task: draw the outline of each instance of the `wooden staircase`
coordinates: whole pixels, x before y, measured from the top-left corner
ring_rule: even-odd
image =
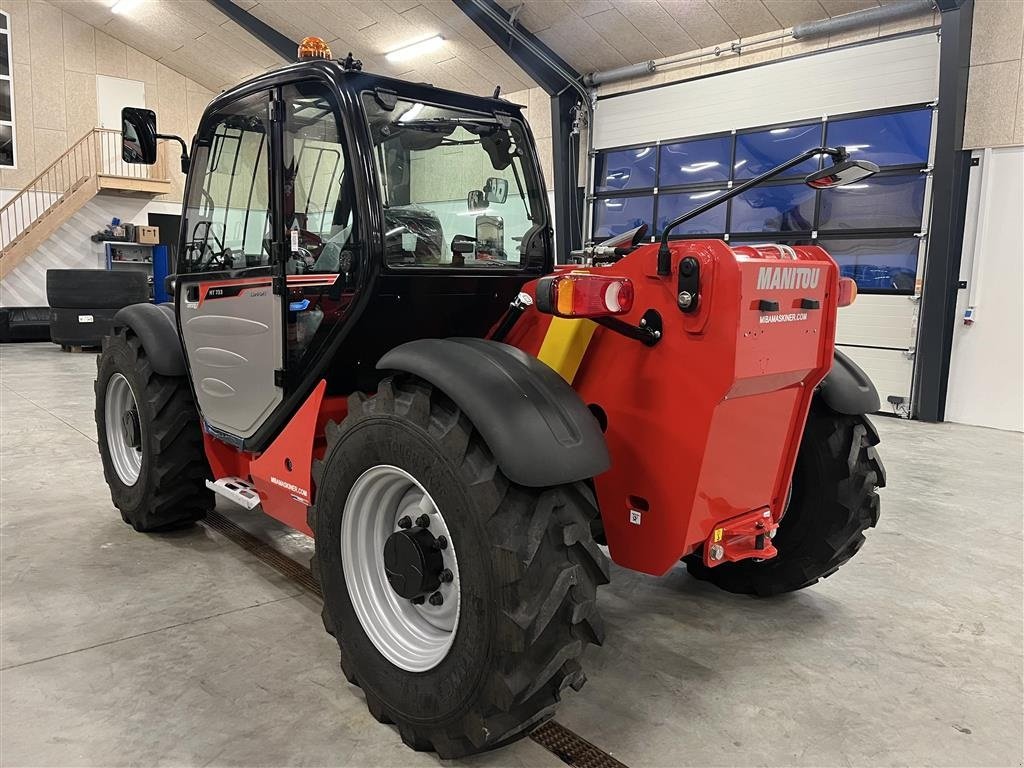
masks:
[[[121,158],[121,131],[95,127],[77,141],[0,209],[0,280],[5,277],[99,191],[108,191],[131,195],[156,196],[170,192],[172,187],[162,151],[156,164],[149,166],[127,164]]]

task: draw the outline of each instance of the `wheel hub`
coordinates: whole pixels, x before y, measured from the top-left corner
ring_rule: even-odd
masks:
[[[417,526],[406,530],[398,530],[391,534],[385,542],[383,554],[385,570],[388,581],[395,593],[405,599],[423,598],[437,590],[441,582],[441,573],[444,568],[444,564],[440,546],[436,538],[424,527]]]
[[[125,441],[129,447],[137,449],[141,447],[141,429],[138,411],[135,408],[125,411],[122,417],[122,428],[124,435]]]

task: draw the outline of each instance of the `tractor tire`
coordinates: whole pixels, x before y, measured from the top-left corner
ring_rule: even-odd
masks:
[[[313,465],[317,499],[308,516],[317,543],[312,567],[324,595],[324,627],[339,643],[342,670],[349,683],[362,687],[369,711],[379,722],[395,724],[404,743],[415,750],[434,750],[443,759],[463,757],[512,742],[552,716],[565,686],[578,690],[586,680],[579,661],[587,645],[603,642],[603,626],[596,608],[596,587],[608,582],[609,560],[591,537],[590,522],[598,513],[594,496],[584,482],[538,489],[515,485],[504,476],[479,433],[448,397],[417,378],[404,376],[382,380],[376,396],[352,395],[344,422],[328,424],[324,460]],[[455,601],[455,620],[446,630],[418,623],[426,610],[422,596],[406,599],[393,584],[394,561],[387,560],[388,545],[403,530],[448,534],[436,540],[449,569],[445,603],[427,601],[441,611]],[[375,476],[400,484],[366,496],[361,490]],[[429,510],[410,528],[403,509]],[[433,637],[429,646],[416,635]]]
[[[131,304],[149,301],[150,291],[146,274],[142,272],[126,271],[112,271],[104,269],[47,269],[46,274],[47,301],[50,307],[90,310],[107,309],[119,309]]]
[[[120,329],[113,335],[105,338],[97,364],[95,421],[104,474],[114,506],[118,508],[124,521],[140,532],[160,531],[181,527],[202,519],[214,506],[214,494],[204,485],[209,473],[198,415],[187,378],[158,375],[153,371],[139,338],[130,329]]]
[[[880,506],[877,488],[885,486],[885,471],[875,449],[879,441],[878,433],[866,416],[838,414],[816,399],[809,414],[794,472],[790,499],[773,542],[778,550],[776,557],[760,562],[748,560],[708,567],[704,565],[700,551],[684,558],[689,573],[699,579],[708,581],[729,592],[764,597],[806,588],[831,575],[857,553],[865,541],[864,532],[878,523]]]

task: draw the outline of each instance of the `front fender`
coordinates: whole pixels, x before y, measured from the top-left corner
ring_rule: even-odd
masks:
[[[834,365],[819,386],[819,395],[832,410],[845,415],[862,415],[875,412],[880,409],[880,399],[877,391],[867,374],[847,356],[839,350],[834,349]]]
[[[493,341],[467,338],[425,339],[405,343],[385,354],[377,364],[378,369],[404,372],[418,376],[444,392],[467,415],[490,449],[504,474],[515,483],[529,487],[545,487],[588,479],[605,471],[610,465],[609,453],[597,421],[575,391],[553,370],[535,358],[514,347]]]
[[[136,303],[120,309],[114,316],[114,326],[127,326],[138,336],[155,372],[167,376],[186,376],[186,370],[184,357],[176,323],[174,304],[166,304]]]

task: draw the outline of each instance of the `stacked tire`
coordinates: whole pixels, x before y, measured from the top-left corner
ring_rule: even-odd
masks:
[[[99,347],[104,337],[113,334],[113,318],[117,311],[128,305],[149,301],[148,275],[141,272],[125,272],[94,269],[47,269],[46,282],[51,340],[65,349],[73,347]]]

